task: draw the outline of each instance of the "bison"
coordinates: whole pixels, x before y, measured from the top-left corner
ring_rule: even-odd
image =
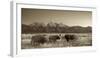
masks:
[[[34,46],[38,45],[43,44],[47,42],[47,38],[46,40],[45,36],[41,35],[35,35],[37,36],[32,36],[31,41],[31,45],[36,45]]]
[[[52,35],[50,36],[49,37],[49,42],[53,42],[54,43],[58,40],[60,40],[60,37],[57,35]]]
[[[77,38],[76,37],[75,35],[66,35],[64,36],[67,42],[71,41]]]

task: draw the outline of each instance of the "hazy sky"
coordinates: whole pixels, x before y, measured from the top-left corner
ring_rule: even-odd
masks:
[[[69,26],[77,26],[75,25],[80,26],[91,26],[92,24],[92,12],[86,11],[76,11],[62,10],[48,10],[44,9],[46,10],[42,9],[24,9],[26,8],[22,9],[22,24],[31,24],[35,22],[39,22],[47,24],[48,22],[52,22],[61,23],[65,24]]]

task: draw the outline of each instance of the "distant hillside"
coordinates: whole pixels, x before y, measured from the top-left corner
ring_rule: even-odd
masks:
[[[92,31],[92,27],[90,26],[86,27],[78,26],[68,26],[64,24],[60,23],[55,23],[51,22],[47,24],[41,23],[35,22],[37,23],[35,23],[28,25],[22,24],[22,33],[91,33]]]

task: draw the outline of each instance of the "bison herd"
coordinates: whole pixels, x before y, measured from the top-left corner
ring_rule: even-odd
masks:
[[[61,34],[59,35],[48,35],[50,36],[44,35],[38,35],[32,36],[31,40],[31,44],[32,46],[36,46],[46,43],[55,43],[59,40],[63,40],[63,39],[67,42],[73,41],[77,38],[76,37],[75,35],[65,35],[61,36]]]

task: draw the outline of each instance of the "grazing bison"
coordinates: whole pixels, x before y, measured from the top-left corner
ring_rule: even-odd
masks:
[[[77,38],[76,37],[75,35],[65,35],[65,38],[67,42],[71,41]]]
[[[54,42],[54,43],[58,40],[60,40],[60,37],[57,35],[51,35],[53,36],[49,36],[49,42]]]
[[[31,41],[31,45],[36,45],[34,46],[38,45],[43,44],[47,42],[47,40],[44,36],[40,35],[35,35],[37,36],[32,36]]]

